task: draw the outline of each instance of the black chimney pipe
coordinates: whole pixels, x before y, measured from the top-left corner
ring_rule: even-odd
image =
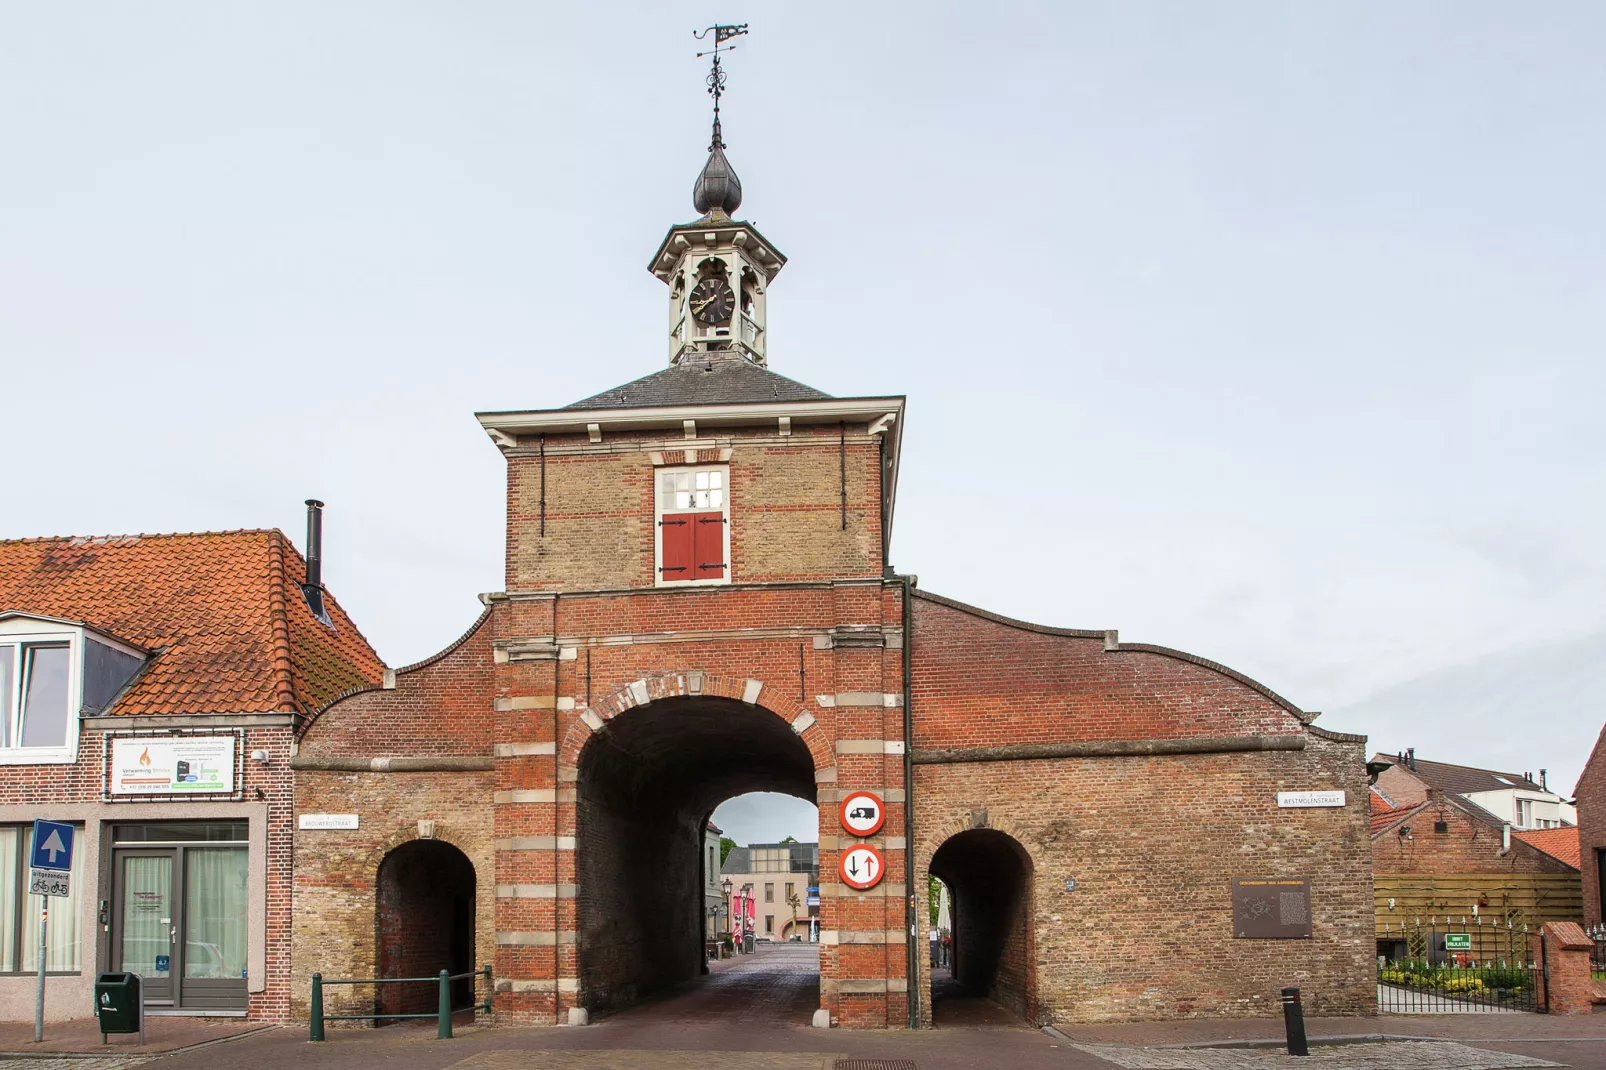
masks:
[[[309,498],[305,503],[307,507],[307,525],[305,581],[301,586],[310,611],[321,623],[333,627],[325,606],[321,570],[322,546],[322,516],[323,502]]]
[[[1544,768],[1540,768],[1539,773],[1539,782],[1541,789],[1548,790],[1547,783],[1547,770]]]
[[[305,503],[307,507],[306,570],[305,586],[312,588],[322,589],[321,581],[322,511],[324,502],[314,499],[307,499]]]

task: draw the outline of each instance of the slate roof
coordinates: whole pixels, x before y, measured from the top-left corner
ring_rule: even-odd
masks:
[[[680,363],[566,406],[566,410],[593,410],[671,406],[756,403],[783,401],[829,400],[831,395],[763,368],[735,354],[688,358]]]
[[[1574,868],[1581,870],[1582,853],[1579,828],[1575,826],[1564,826],[1556,828],[1532,830],[1515,833],[1516,837]]]
[[[1549,791],[1519,774],[1416,759],[1414,770],[1396,755],[1378,754],[1375,759],[1394,763],[1430,786],[1451,794],[1466,794],[1478,792],[1518,789],[1539,792]]]
[[[105,713],[113,715],[227,714],[273,712],[310,713],[352,687],[379,684],[385,667],[379,657],[327,590],[324,602],[333,627],[324,626],[311,614],[299,585],[305,578],[305,560],[277,529],[211,533],[0,540],[0,612],[13,611],[76,621],[153,653],[128,689]]]

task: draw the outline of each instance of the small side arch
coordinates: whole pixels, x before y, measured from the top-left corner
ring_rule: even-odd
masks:
[[[1037,1012],[1033,894],[1034,862],[1018,838],[996,827],[973,827],[954,832],[930,855],[929,872],[949,887],[953,898],[951,972],[956,994],[985,997],[1033,1022]],[[933,1020],[941,1024],[941,1001],[933,988]]]

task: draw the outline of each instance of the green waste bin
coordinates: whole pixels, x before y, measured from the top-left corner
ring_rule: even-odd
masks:
[[[104,1044],[107,1033],[143,1033],[141,990],[139,976],[129,972],[100,973],[95,984],[95,1006]]]

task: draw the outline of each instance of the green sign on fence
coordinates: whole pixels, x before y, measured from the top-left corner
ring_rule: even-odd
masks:
[[[1446,933],[1445,938],[1445,949],[1451,951],[1466,951],[1471,949],[1471,935],[1467,933]]]

